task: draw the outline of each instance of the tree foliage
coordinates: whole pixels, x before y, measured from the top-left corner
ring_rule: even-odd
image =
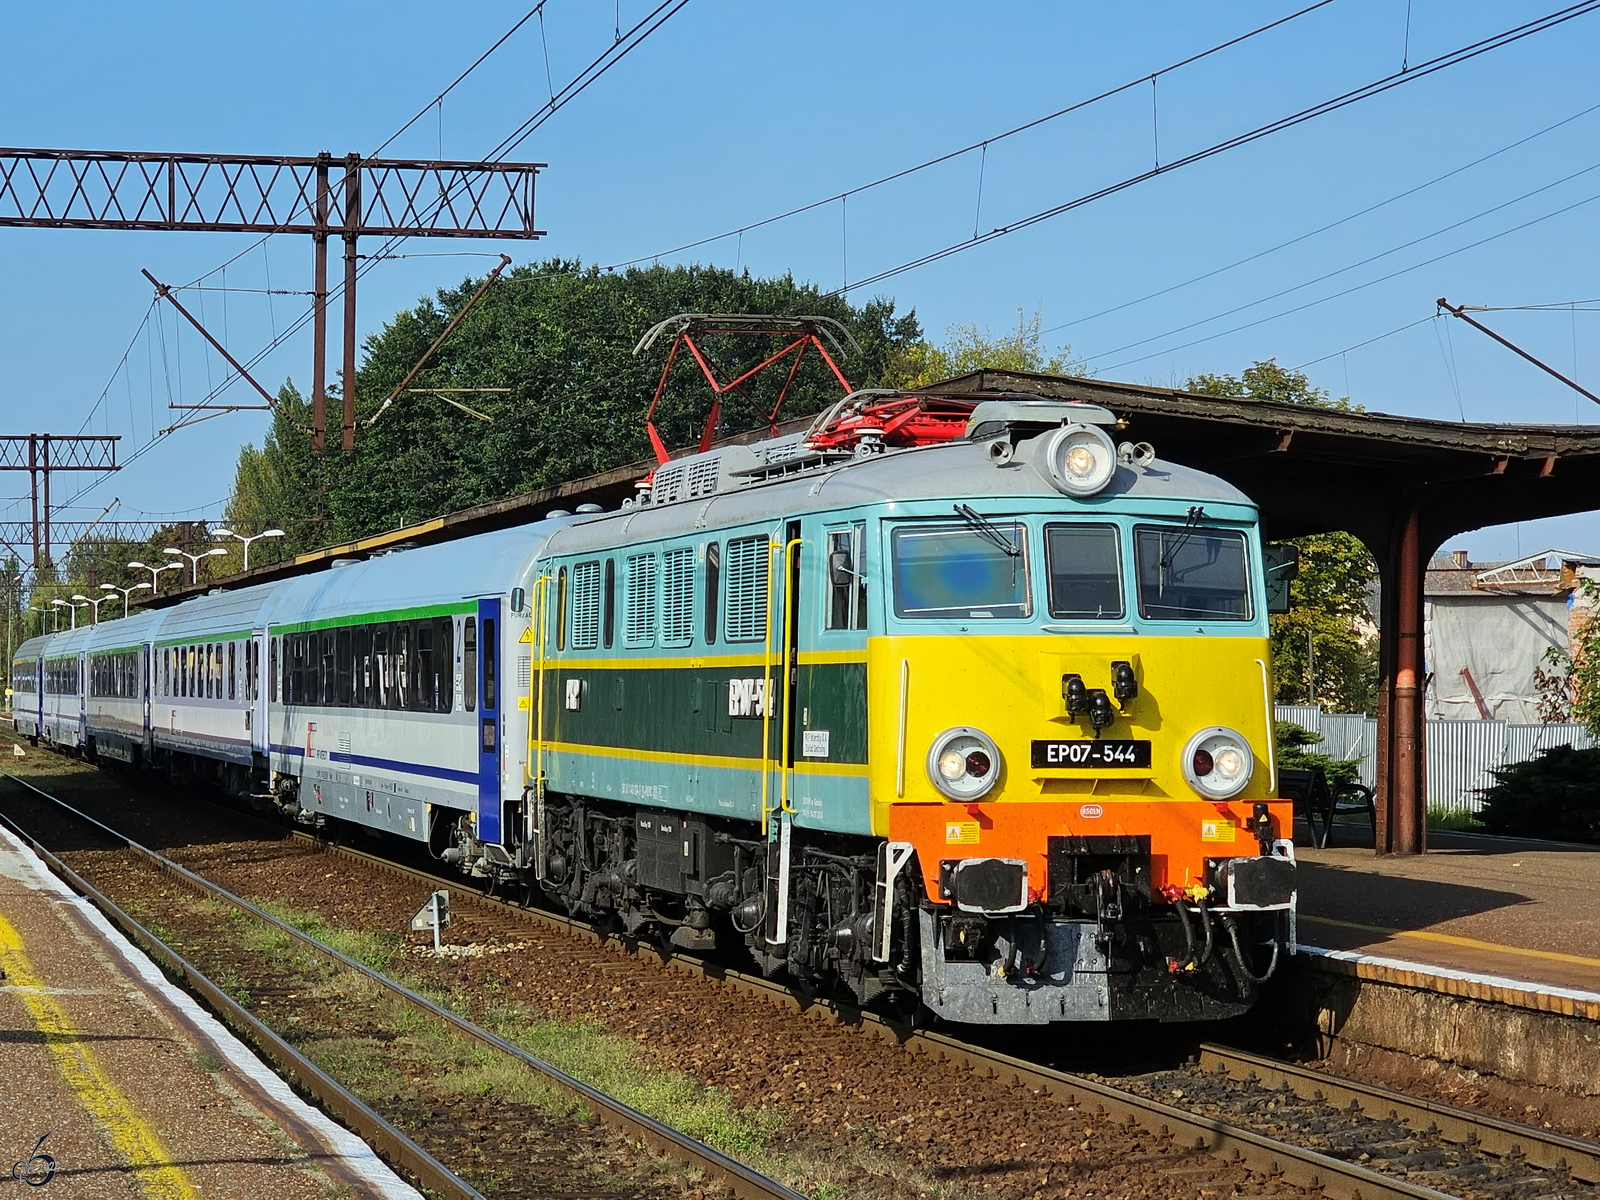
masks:
[[[1044,348],[1041,329],[1042,316],[1037,310],[1030,318],[1018,307],[1016,329],[996,336],[987,326],[957,323],[948,327],[942,346],[920,338],[905,347],[891,364],[891,385],[911,389],[924,387],[943,379],[981,369],[1083,376],[1089,374],[1083,361],[1073,358],[1068,344],[1053,353]]]
[[[1549,722],[1581,722],[1592,735],[1600,739],[1600,622],[1595,619],[1600,606],[1600,582],[1581,575],[1577,580],[1573,600],[1574,607],[1584,612],[1584,618],[1573,620],[1569,652],[1553,645],[1544,652],[1541,665],[1535,669],[1535,685],[1540,719]]]
[[[1335,712],[1374,712],[1377,683],[1377,638],[1365,600],[1377,576],[1377,564],[1363,543],[1350,533],[1332,532],[1290,540],[1300,550],[1300,573],[1290,586],[1290,611],[1270,618],[1278,703],[1319,704]],[[1187,390],[1198,394],[1254,399],[1334,409],[1353,409],[1348,397],[1335,398],[1313,385],[1304,373],[1284,369],[1272,359],[1255,362],[1239,376],[1204,373],[1188,380]]]
[[[1600,842],[1600,749],[1554,746],[1526,761],[1491,769],[1496,782],[1481,791],[1483,804],[1477,816],[1484,829],[1491,833],[1579,842]]]
[[[664,338],[647,354],[633,355],[636,340],[655,322],[682,312],[832,316],[851,330],[862,350],[838,363],[854,387],[883,386],[907,349],[922,340],[915,314],[896,315],[892,301],[877,299],[858,307],[787,276],[767,279],[715,268],[653,267],[609,274],[569,260],[513,268],[491,287],[411,385],[426,388],[506,388],[510,391],[458,397],[493,420],[479,421],[431,395],[402,394],[369,430],[364,424],[473,293],[479,281],[470,278],[399,314],[367,342],[357,384],[359,430],[354,453],[310,449],[308,403],[287,384],[263,445],[242,450],[227,518],[244,532],[276,524],[286,530],[286,551],[333,544],[650,457],[643,419],[667,353]],[[693,364],[680,355],[655,420],[669,446],[696,441],[710,404],[709,391]],[[788,417],[814,413],[840,397],[840,386],[814,351],[808,351],[785,408]],[[704,341],[725,378],[756,364],[784,344],[775,338],[709,336]],[[771,405],[783,374],[771,371],[725,402],[722,433],[759,427],[756,405]]]

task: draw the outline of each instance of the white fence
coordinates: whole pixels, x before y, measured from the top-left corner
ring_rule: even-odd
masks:
[[[1490,769],[1523,761],[1554,745],[1594,746],[1594,741],[1581,724],[1515,724],[1498,721],[1431,719],[1426,722],[1427,780],[1429,806],[1450,811],[1475,811],[1481,803],[1478,791],[1494,782]],[[1323,713],[1319,707],[1281,705],[1276,707],[1277,720],[1292,722],[1323,735],[1323,741],[1310,749],[1340,759],[1357,759],[1359,780],[1370,787],[1376,785],[1377,721],[1366,716]]]

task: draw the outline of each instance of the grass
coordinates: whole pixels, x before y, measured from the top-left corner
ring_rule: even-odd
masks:
[[[1483,827],[1475,812],[1430,806],[1427,815],[1427,827],[1431,830],[1470,832],[1481,832]]]

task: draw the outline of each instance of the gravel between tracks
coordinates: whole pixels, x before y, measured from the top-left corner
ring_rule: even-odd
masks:
[[[531,1017],[598,1026],[634,1041],[641,1058],[661,1072],[683,1072],[777,1127],[768,1150],[789,1167],[789,1182],[828,1197],[1060,1197],[1283,1196],[1307,1194],[1284,1182],[1194,1152],[1158,1135],[971,1073],[957,1065],[920,1059],[876,1038],[784,1012],[767,1002],[533,925],[513,928],[457,892],[450,942],[492,949],[523,942],[516,952],[416,959],[418,968],[436,988],[522,1007]],[[10,769],[246,898],[314,912],[336,927],[402,932],[426,894],[418,886],[381,873],[349,868],[293,844],[250,836],[231,818],[166,797],[160,787],[127,783],[31,748]],[[103,878],[127,857],[88,843],[63,840],[57,852],[91,878]],[[0,789],[0,807],[44,836],[47,806],[11,788]],[[55,833],[73,836],[56,817]]]

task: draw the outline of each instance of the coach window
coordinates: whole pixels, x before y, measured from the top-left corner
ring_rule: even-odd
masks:
[[[413,707],[417,710],[427,712],[436,711],[437,697],[437,687],[433,641],[433,623],[429,621],[417,621],[415,625],[418,686],[415,690]]]
[[[612,649],[614,642],[616,605],[616,585],[614,560],[606,559],[604,567],[603,600],[603,648]]]
[[[720,573],[720,543],[712,542],[707,545],[705,555],[704,608],[704,639],[707,646],[715,644],[718,632]]]
[[[342,627],[336,631],[336,698],[338,705],[349,706],[353,703],[353,687],[354,651],[353,630],[349,627]]]
[[[485,710],[494,710],[497,706],[497,665],[496,622],[495,618],[485,618],[483,624],[483,654],[484,662],[483,703]]]
[[[866,580],[864,556],[864,525],[858,523],[846,529],[829,531],[827,567],[829,576],[827,630],[862,630],[866,628]]]
[[[227,660],[228,699],[232,700],[237,698],[236,673],[237,664],[236,659],[236,643],[228,643]]]
[[[463,693],[466,711],[474,711],[476,705],[478,657],[476,617],[469,616],[465,619],[463,637],[463,675]]]
[[[447,713],[453,710],[453,644],[454,622],[450,617],[444,617],[435,621],[434,672],[434,712]]]

